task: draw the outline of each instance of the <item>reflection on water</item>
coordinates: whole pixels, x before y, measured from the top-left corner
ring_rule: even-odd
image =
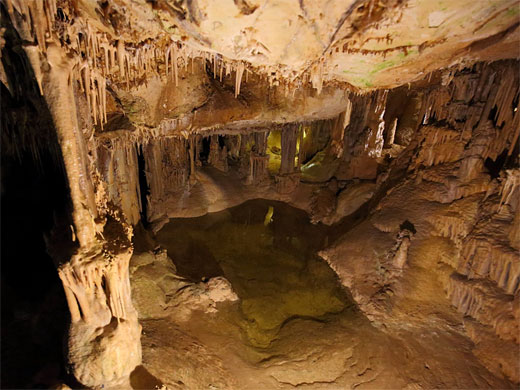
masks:
[[[288,320],[297,317],[325,319],[327,314],[340,312],[350,305],[350,301],[329,266],[314,253],[323,246],[326,239],[326,229],[320,225],[312,225],[306,213],[280,202],[261,200],[253,200],[233,208],[201,217],[186,219],[173,219],[158,234],[158,239],[175,263],[179,274],[196,281],[220,275],[224,275],[232,284],[233,288],[239,297],[243,319],[241,325],[251,345],[260,347],[269,345],[282,325]]]

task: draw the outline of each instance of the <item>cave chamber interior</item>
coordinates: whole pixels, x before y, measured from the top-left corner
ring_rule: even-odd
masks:
[[[272,0],[186,1],[1,0],[1,126],[1,388],[186,389],[335,389],[518,388],[520,381],[520,179],[519,156],[520,114],[520,11],[517,1],[404,2],[399,0],[299,1]]]

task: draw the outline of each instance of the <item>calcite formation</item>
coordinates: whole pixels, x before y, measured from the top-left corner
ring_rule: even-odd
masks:
[[[387,183],[397,179],[399,184],[386,188],[374,205],[376,212],[365,222],[352,230],[333,247],[322,253],[351,289],[362,309],[379,321],[386,322],[387,305],[395,306],[407,313],[406,302],[397,294],[388,294],[385,289],[398,290],[406,285],[406,273],[400,274],[403,268],[425,267],[428,263],[415,255],[412,250],[437,237],[447,238],[452,248],[446,253],[440,252],[428,272],[438,273],[442,285],[453,305],[463,314],[479,324],[470,333],[477,345],[492,337],[504,344],[507,351],[518,351],[518,326],[517,309],[520,278],[518,272],[519,260],[515,218],[518,202],[517,167],[501,170],[497,177],[491,177],[485,166],[501,157],[513,156],[518,140],[518,74],[509,71],[519,64],[504,63],[492,65],[481,65],[466,73],[458,73],[450,77],[446,83],[424,93],[422,120],[414,137],[402,153],[402,158],[408,153],[406,165],[400,166],[400,156],[390,163]],[[518,363],[515,359],[507,360],[499,366],[504,375],[518,383]],[[365,234],[374,245],[374,253],[358,254],[367,244],[360,246],[357,234]],[[418,232],[414,235],[406,234],[405,221],[412,222]],[[509,95],[510,99],[495,101],[496,95]],[[383,269],[377,273],[370,270],[374,263]],[[479,330],[482,325],[491,329],[486,334]],[[420,296],[420,286],[409,291]],[[380,252],[396,253],[392,256],[381,257]],[[389,235],[398,232],[395,244]],[[466,80],[474,80],[471,88]],[[494,370],[499,370],[496,365],[490,365]],[[403,177],[403,167],[407,172]]]
[[[503,383],[520,383],[519,349],[520,293],[520,170],[518,162],[520,127],[520,12],[517,1],[350,0],[346,1],[233,0],[2,0],[1,60],[2,104],[2,150],[15,160],[27,149],[37,162],[42,149],[50,150],[57,163],[63,166],[71,204],[63,224],[57,223],[46,244],[58,267],[70,314],[66,361],[75,379],[85,386],[95,388],[128,388],[130,375],[142,361],[140,320],[169,316],[185,323],[195,312],[214,313],[219,303],[239,300],[230,283],[220,276],[198,281],[181,280],[166,255],[151,246],[134,255],[134,231],[145,226],[154,234],[172,217],[198,216],[257,198],[279,199],[309,211],[314,222],[331,225],[320,251],[366,317],[383,332],[397,336],[403,328],[451,333],[448,318],[457,318],[466,328],[459,333],[473,341],[475,357]],[[272,368],[274,377],[294,385],[309,383],[295,371],[281,373]],[[278,333],[291,315],[268,329]],[[157,301],[147,307],[147,296],[157,294]]]

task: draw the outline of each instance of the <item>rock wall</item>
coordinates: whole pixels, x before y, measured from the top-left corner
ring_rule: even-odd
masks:
[[[520,130],[518,61],[505,61],[491,64],[478,64],[472,67],[445,73],[438,84],[416,90],[416,96],[422,97],[418,127],[405,148],[394,149],[388,143],[380,153],[387,159],[377,159],[378,178],[375,194],[371,201],[368,219],[354,227],[322,254],[336,271],[364,312],[377,323],[388,328],[401,326],[399,321],[418,324],[437,321],[432,318],[452,316],[446,308],[449,301],[464,318],[465,328],[475,344],[475,352],[490,369],[516,382],[520,382],[520,370],[517,357],[519,349],[520,259],[518,251],[518,209],[519,201],[518,137]],[[350,126],[357,122],[366,123],[368,117],[358,113],[354,100]],[[370,137],[360,135],[357,139],[358,144]]]

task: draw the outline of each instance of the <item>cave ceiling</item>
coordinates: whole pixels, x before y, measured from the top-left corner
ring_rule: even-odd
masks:
[[[520,53],[519,6],[516,0],[449,1],[445,0],[392,0],[378,1],[356,0],[222,0],[218,1],[204,0],[124,0],[108,1],[80,0],[75,2],[75,13],[84,21],[88,21],[94,29],[105,32],[110,40],[124,39],[125,43],[137,45],[165,40],[180,41],[193,49],[214,54],[228,60],[243,61],[251,70],[268,75],[276,80],[294,81],[305,79],[320,90],[322,82],[344,82],[361,90],[390,88],[420,79],[433,70],[478,59],[493,60],[518,57]]]
[[[340,1],[336,0],[218,0],[48,0],[42,1],[5,0],[5,5],[21,41],[41,91],[49,67],[60,68],[69,85],[78,85],[85,96],[83,103],[98,130],[144,130],[141,135],[148,136],[213,130],[224,131],[251,128],[265,128],[275,124],[331,118],[345,110],[349,93],[362,93],[430,80],[435,70],[463,68],[476,62],[520,57],[520,9],[516,0],[487,1],[373,0]],[[0,74],[2,80],[9,89],[9,78],[2,66]]]

